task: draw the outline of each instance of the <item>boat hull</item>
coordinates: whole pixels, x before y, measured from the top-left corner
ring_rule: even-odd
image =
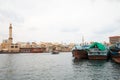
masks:
[[[95,60],[106,60],[107,58],[107,56],[97,55],[92,55],[90,56],[89,54],[88,59]]]
[[[87,51],[83,50],[73,50],[72,53],[74,58],[77,59],[88,59],[88,56]]]
[[[89,50],[88,53],[88,59],[100,60],[104,60],[108,58],[107,54],[108,56],[108,50],[101,51],[97,48],[93,48]]]
[[[120,50],[117,51],[116,49],[110,49],[111,57],[114,62],[119,63],[120,63]]]
[[[57,51],[53,51],[52,54],[59,54],[59,52]]]
[[[112,55],[112,60],[117,63],[120,63],[120,55]]]

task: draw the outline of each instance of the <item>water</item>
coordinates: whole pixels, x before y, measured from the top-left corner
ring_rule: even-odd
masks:
[[[71,53],[67,53],[53,54],[47,53],[41,54],[42,53],[38,54],[0,54],[0,80],[120,80],[120,64],[115,63],[111,61],[107,61],[91,60],[87,60],[75,61]]]

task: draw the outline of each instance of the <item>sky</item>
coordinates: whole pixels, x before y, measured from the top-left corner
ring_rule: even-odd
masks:
[[[87,42],[95,41],[100,42],[105,42],[103,41],[109,42],[109,37],[112,36],[120,36],[120,1],[118,0],[0,0],[0,41],[1,43],[4,39],[8,39],[8,34],[9,24],[12,23],[13,29],[13,36],[14,42],[53,42],[72,43],[81,43],[82,41],[82,37],[84,37],[84,41]]]

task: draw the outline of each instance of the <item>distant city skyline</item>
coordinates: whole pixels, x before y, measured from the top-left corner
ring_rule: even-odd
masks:
[[[120,36],[120,1],[116,0],[89,0],[4,0],[0,0],[0,44],[4,39],[8,39],[9,29],[9,24],[12,23],[13,29],[13,41],[16,42],[54,42],[73,43],[80,43],[82,42],[82,38],[84,35],[84,42],[89,42],[93,41],[104,42],[104,41],[109,42],[109,37],[112,36]]]

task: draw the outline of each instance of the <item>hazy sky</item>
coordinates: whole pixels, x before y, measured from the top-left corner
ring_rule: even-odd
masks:
[[[109,42],[109,36],[119,35],[120,37],[120,1],[118,0],[0,0],[0,41],[1,43],[3,39],[7,39],[8,37],[8,33],[9,23],[13,23],[13,38],[15,42],[21,41],[26,42],[30,41],[30,42],[34,41],[38,42],[42,41],[57,42],[76,42],[74,43],[82,42],[82,36],[84,36],[86,42],[94,41],[98,41],[101,42],[105,41]]]

